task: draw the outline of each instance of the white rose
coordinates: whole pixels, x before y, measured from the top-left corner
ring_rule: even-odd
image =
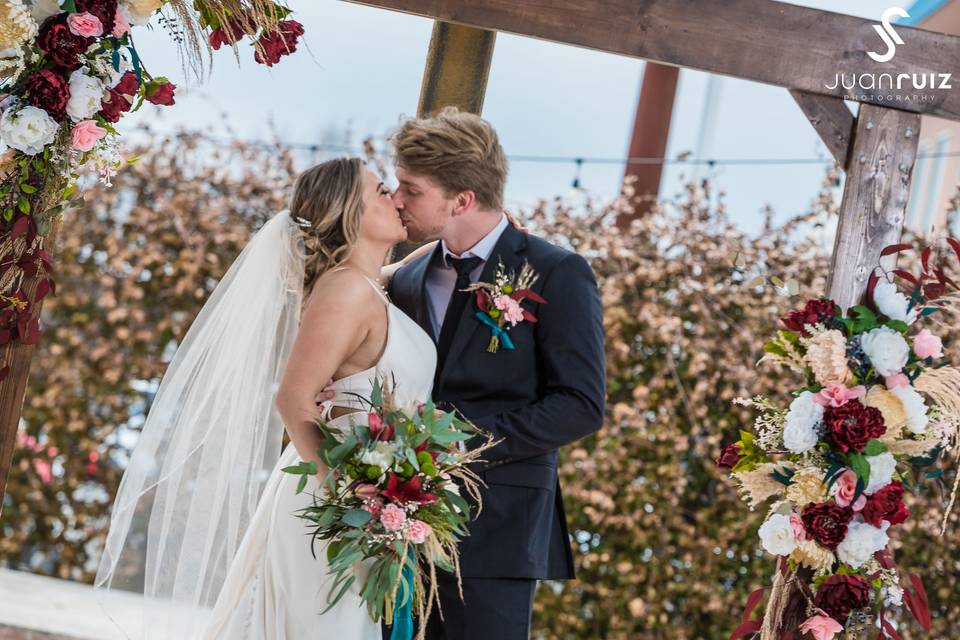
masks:
[[[360,461],[365,464],[379,467],[383,471],[390,467],[393,461],[393,456],[392,445],[382,442],[378,442],[373,450],[365,451],[361,456]]]
[[[892,453],[886,452],[875,456],[867,456],[866,459],[870,466],[870,474],[868,484],[864,491],[865,494],[871,495],[888,485],[892,480],[893,474],[895,470],[896,461]]]
[[[863,350],[869,359],[873,367],[879,375],[886,377],[900,372],[908,360],[910,351],[909,346],[901,334],[887,327],[878,327],[860,336],[860,343]]]
[[[0,139],[9,146],[29,155],[35,155],[43,151],[44,147],[53,142],[59,129],[59,125],[42,109],[32,106],[28,106],[18,110],[12,109],[6,111],[0,118]]]
[[[917,318],[917,310],[911,309],[908,314],[909,299],[898,291],[895,284],[883,277],[878,282],[874,290],[873,296],[874,302],[881,313],[892,319],[903,321],[911,325]]]
[[[100,110],[104,92],[104,85],[99,79],[86,75],[81,68],[71,74],[69,83],[70,93],[70,98],[67,105],[67,113],[75,121],[88,120]]]
[[[927,409],[923,396],[911,386],[901,386],[890,390],[901,402],[907,417],[907,428],[913,433],[919,435],[924,433],[928,424]]]
[[[793,400],[785,417],[785,424],[783,438],[785,447],[794,453],[803,453],[813,448],[816,444],[819,438],[817,427],[822,419],[824,408],[813,400],[815,394],[805,391]]]
[[[38,25],[42,24],[46,19],[61,12],[61,3],[57,0],[32,0],[31,12],[34,19]]]
[[[885,523],[881,529],[859,520],[855,520],[848,525],[846,537],[838,546],[836,550],[839,560],[853,568],[858,568],[865,564],[878,551],[886,547],[889,540],[886,531],[889,523]]]
[[[785,556],[793,552],[796,546],[796,541],[793,526],[788,515],[780,514],[773,514],[760,527],[759,534],[763,548],[771,554]]]

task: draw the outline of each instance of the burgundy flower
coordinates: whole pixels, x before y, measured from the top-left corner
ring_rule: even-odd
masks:
[[[882,436],[886,430],[881,412],[876,407],[865,407],[859,400],[851,400],[839,407],[827,407],[824,414],[823,421],[826,427],[828,440],[840,451],[846,453],[852,451],[861,452],[869,440]]]
[[[853,511],[848,507],[842,507],[832,502],[810,504],[805,507],[801,516],[807,534],[824,547],[834,550],[846,536],[848,525],[853,516]]]
[[[293,53],[297,47],[297,41],[304,33],[304,28],[299,22],[292,20],[279,21],[273,31],[260,37],[257,42],[258,46],[255,56],[256,62],[269,66],[273,66],[285,55]]]
[[[225,24],[211,31],[208,37],[209,45],[215,50],[219,50],[223,45],[230,46],[235,44],[246,35],[244,31],[239,25],[233,24],[231,25]]]
[[[28,96],[29,103],[33,106],[43,109],[53,118],[58,121],[62,121],[66,116],[66,109],[70,96],[69,84],[59,73],[51,70],[45,69],[36,72],[29,76],[25,85]]]
[[[393,440],[395,436],[395,426],[384,422],[381,416],[375,412],[368,412],[368,425],[372,436],[374,440],[389,441]]]
[[[790,330],[803,335],[809,335],[805,328],[805,325],[813,325],[819,323],[825,323],[836,316],[836,306],[832,300],[820,299],[812,299],[807,302],[802,310],[795,310],[790,312],[787,317],[781,319],[782,323]]]
[[[156,105],[169,106],[176,104],[174,98],[176,86],[168,81],[163,82],[153,83],[148,85],[145,95],[146,100]]]
[[[408,481],[403,482],[397,474],[391,473],[388,478],[387,488],[382,491],[381,495],[385,498],[394,502],[404,503],[407,502],[415,502],[423,504],[430,503],[435,501],[439,498],[434,494],[422,491],[421,481],[419,476],[415,476]]]
[[[833,575],[822,582],[815,596],[815,605],[839,622],[844,623],[852,610],[868,607],[870,603],[870,586],[864,579],[857,575]]]
[[[76,6],[78,13],[87,12],[97,17],[104,27],[104,34],[109,34],[114,30],[118,1],[116,0],[76,0]]]
[[[737,443],[733,443],[726,446],[722,451],[719,457],[715,462],[716,466],[721,469],[725,469],[730,470],[739,462],[741,446]]]
[[[889,484],[869,497],[861,514],[865,521],[874,526],[880,528],[883,520],[887,521],[892,525],[900,524],[909,517],[909,510],[903,502],[904,487],[900,481],[894,481]]]
[[[115,91],[131,98],[136,94],[139,88],[140,84],[138,77],[133,71],[126,71],[114,88]]]
[[[70,30],[66,20],[69,14],[63,13],[46,19],[40,30],[36,44],[50,59],[56,65],[67,70],[74,70],[80,67],[82,63],[78,58],[94,42],[93,38],[78,36]]]
[[[113,123],[118,122],[123,112],[129,111],[132,105],[132,99],[139,88],[139,80],[134,72],[128,71],[121,78],[117,85],[113,88],[109,90],[107,95],[101,105],[100,115],[107,121]]]

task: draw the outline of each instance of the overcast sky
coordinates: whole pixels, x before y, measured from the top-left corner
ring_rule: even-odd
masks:
[[[254,63],[249,48],[242,44],[240,68],[229,49],[215,55],[214,74],[201,85],[183,78],[174,45],[161,27],[137,34],[139,52],[152,75],[165,75],[181,86],[173,109],[148,106],[120,123],[125,131],[149,121],[162,128],[184,126],[254,140],[270,139],[272,129],[285,141],[307,144],[329,144],[356,143],[368,135],[383,136],[401,117],[415,114],[432,21],[335,0],[289,0],[290,5],[306,28],[305,47],[272,69]],[[508,156],[625,158],[644,64],[639,60],[504,34],[498,34],[483,115],[497,127]],[[710,109],[713,125],[703,129],[708,73],[681,70],[667,156],[694,149],[702,135],[708,140],[706,154],[714,158],[828,158],[829,154],[785,89],[723,77]],[[803,211],[815,195],[826,164],[718,166],[709,173],[726,193],[731,215],[747,229],[756,228],[762,207],[770,204],[781,218]],[[513,161],[508,186],[508,207],[526,206],[540,198],[570,194],[575,164]],[[876,19],[890,6],[911,6],[911,0],[813,0],[795,3]],[[581,185],[599,197],[616,194],[624,165],[586,163],[582,170]],[[662,196],[678,190],[681,172],[689,174],[692,167],[675,165],[666,168]]]

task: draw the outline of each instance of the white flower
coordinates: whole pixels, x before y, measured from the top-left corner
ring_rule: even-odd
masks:
[[[906,296],[898,291],[896,285],[882,276],[874,289],[873,296],[874,302],[881,313],[892,319],[903,321],[910,325],[917,319],[917,310],[911,309],[908,313],[909,300]]]
[[[884,588],[883,594],[884,600],[884,605],[888,607],[895,606],[902,606],[902,599],[904,591],[903,588],[897,585],[891,585]]]
[[[913,433],[919,435],[924,433],[928,424],[927,409],[923,396],[911,386],[901,386],[890,390],[902,403],[907,416],[907,428]]]
[[[860,345],[878,374],[885,377],[900,373],[909,358],[910,348],[906,341],[900,333],[887,327],[878,327],[860,336]]]
[[[6,111],[0,118],[0,139],[9,146],[29,155],[35,155],[43,151],[44,147],[53,142],[59,129],[59,125],[42,109],[30,105],[18,110],[11,109]]]
[[[393,461],[393,447],[390,443],[382,442],[378,442],[375,446],[373,450],[366,450],[361,456],[360,461],[365,464],[379,467],[381,471],[385,470],[391,466]]]
[[[836,549],[837,555],[840,561],[856,569],[868,562],[874,553],[886,547],[889,540],[886,530],[889,525],[885,522],[883,528],[878,528],[860,520],[855,520],[848,525],[846,536]]]
[[[148,24],[154,12],[158,10],[165,0],[123,0],[118,7],[118,15],[126,22],[131,25],[144,25]]]
[[[791,554],[796,547],[796,540],[792,523],[788,515],[780,514],[772,514],[760,527],[759,534],[763,548],[771,554],[785,556]]]
[[[867,456],[866,459],[870,466],[870,473],[868,485],[863,492],[867,495],[872,495],[889,484],[892,480],[893,474],[895,470],[896,461],[892,453],[886,452],[875,456]]]
[[[38,24],[42,24],[46,19],[61,12],[61,3],[57,0],[33,0],[31,9],[33,18]]]
[[[104,91],[104,85],[99,79],[86,75],[81,68],[71,74],[69,82],[70,97],[66,110],[68,114],[73,120],[78,122],[93,117],[101,108]]]
[[[785,424],[783,435],[784,444],[792,453],[803,453],[813,448],[816,444],[819,437],[817,427],[821,420],[824,412],[824,407],[814,401],[814,394],[809,391],[805,391],[792,401],[784,420]]]

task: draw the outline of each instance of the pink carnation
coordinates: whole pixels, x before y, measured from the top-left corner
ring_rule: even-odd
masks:
[[[71,134],[71,143],[73,148],[79,151],[89,151],[100,140],[106,136],[107,130],[101,127],[93,120],[84,120],[77,123],[73,128]]]
[[[813,636],[814,640],[832,640],[836,634],[843,631],[843,626],[831,617],[823,615],[816,615],[807,619],[799,628],[801,632],[808,632]]]
[[[71,13],[67,18],[67,24],[70,31],[75,35],[83,37],[98,37],[102,35],[104,30],[103,25],[98,17],[87,12],[81,13]]]
[[[513,326],[523,320],[523,311],[519,303],[511,297],[506,295],[500,295],[494,299],[494,304],[496,308],[502,310],[506,319]]]
[[[406,515],[404,511],[394,504],[388,504],[383,510],[380,516],[380,521],[388,531],[397,531],[401,529],[406,519]]]
[[[941,338],[933,334],[927,329],[922,329],[914,339],[914,351],[920,359],[925,359],[929,357],[938,358],[943,358],[943,346]]]
[[[414,544],[423,544],[432,533],[432,528],[426,523],[422,521],[414,519],[411,519],[408,524],[407,529],[407,539]]]
[[[910,386],[909,378],[904,373],[898,373],[893,375],[885,377],[885,384],[888,390],[892,390],[896,388]]]
[[[866,504],[867,499],[865,495],[861,494],[851,507],[851,503],[856,492],[857,484],[857,474],[851,470],[846,470],[835,483],[832,488],[832,492],[836,503],[842,507],[850,507],[854,512],[858,512],[862,510]]]
[[[831,384],[824,388],[812,398],[813,400],[822,406],[826,406],[839,407],[854,399],[861,400],[866,396],[866,388],[861,385],[851,388],[841,384]]]
[[[797,542],[803,541],[808,539],[804,525],[801,516],[795,513],[791,513],[789,517],[790,518],[790,522],[793,528],[794,536]]]

